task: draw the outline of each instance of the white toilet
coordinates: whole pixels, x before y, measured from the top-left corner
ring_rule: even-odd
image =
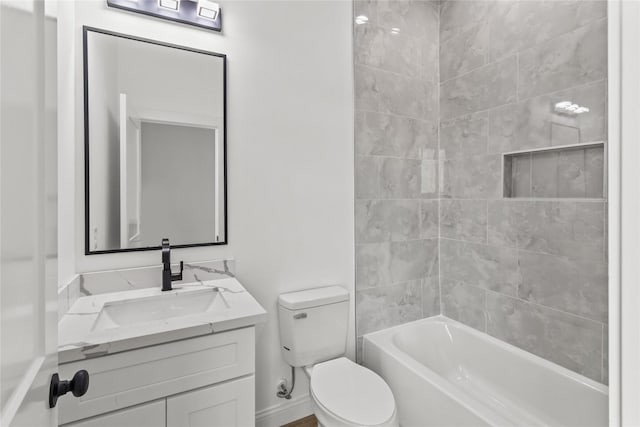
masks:
[[[290,366],[303,368],[310,381],[310,393],[314,413],[320,425],[324,427],[353,427],[358,426],[399,427],[394,397],[389,387],[383,379],[372,371],[355,363],[343,356],[346,350],[349,304],[349,292],[338,286],[330,286],[283,294],[278,299],[281,348],[284,359]]]

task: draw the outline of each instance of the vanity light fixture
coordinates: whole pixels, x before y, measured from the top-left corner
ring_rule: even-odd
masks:
[[[197,12],[198,16],[215,21],[218,15],[219,11],[219,5],[213,1],[207,0],[198,0],[197,7]]]
[[[180,0],[158,0],[158,6],[163,8],[172,10],[177,11],[179,10],[180,2]]]
[[[395,27],[391,28],[391,31],[390,31],[392,35],[396,35],[399,34],[400,30],[399,28]]]
[[[581,106],[570,101],[563,101],[555,104],[554,111],[560,114],[571,115],[576,115],[588,112],[591,110],[587,107]]]
[[[367,16],[363,15],[360,15],[355,18],[355,23],[359,25],[366,24],[368,21],[369,20]]]
[[[107,6],[171,21],[199,27],[220,32],[221,30],[221,9],[218,3],[211,0],[107,0]]]

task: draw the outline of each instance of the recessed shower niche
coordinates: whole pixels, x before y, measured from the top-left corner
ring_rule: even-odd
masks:
[[[503,153],[503,192],[505,198],[567,198],[590,199],[603,199],[605,195],[605,146],[603,141],[594,143],[570,145],[507,153]]]

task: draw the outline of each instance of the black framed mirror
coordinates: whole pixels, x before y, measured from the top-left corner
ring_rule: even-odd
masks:
[[[169,238],[173,248],[227,244],[228,240],[226,191],[226,55],[169,44],[89,27],[83,27],[84,80],[85,184],[85,254],[93,254],[160,249],[161,238]]]

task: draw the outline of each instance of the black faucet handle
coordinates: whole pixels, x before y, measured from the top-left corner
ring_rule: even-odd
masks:
[[[179,273],[172,273],[171,276],[171,280],[174,281],[179,281],[183,279],[183,275],[184,263],[183,261],[180,261],[180,269]]]

